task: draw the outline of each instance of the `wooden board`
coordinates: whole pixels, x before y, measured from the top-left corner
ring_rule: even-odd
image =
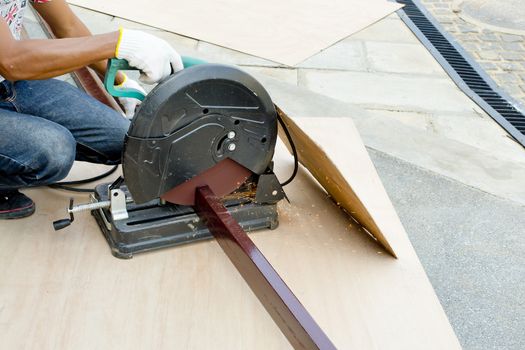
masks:
[[[377,175],[370,176],[371,171],[374,167],[368,157],[351,119],[331,118],[314,119],[310,118],[299,118],[295,121],[281,110],[277,108],[279,114],[288,130],[295,147],[299,160],[308,170],[341,208],[367,230],[392,256],[396,257],[396,253],[383,232],[391,232],[402,231],[401,226],[394,209],[391,205],[383,209],[390,201]],[[278,134],[285,143],[292,154],[291,144],[281,127]],[[346,127],[334,129],[334,124],[338,125],[342,124]],[[346,141],[343,148],[341,142],[333,142],[342,139]],[[338,156],[346,152],[346,157]]]
[[[370,25],[401,7],[401,5],[383,0],[329,0],[325,1],[309,0],[261,0],[248,2],[239,0],[208,0],[186,1],[151,0],[146,3],[138,0],[68,0],[73,4],[134,21],[264,58],[273,61],[289,65],[295,65],[346,37]]]
[[[68,230],[53,232],[51,220],[63,218],[69,194],[41,188],[26,191],[37,203],[37,213],[28,219],[0,222],[0,337],[5,349],[113,349],[122,347],[128,349],[289,349],[288,343],[216,243],[209,241],[140,255],[129,261],[118,260],[112,256],[94,220],[89,214],[77,216],[75,223]],[[394,245],[400,259],[394,259],[386,253],[336,206],[312,177],[301,168],[296,180],[286,188],[291,204],[284,201],[279,205],[280,225],[277,230],[254,233],[250,236],[339,349],[456,349],[459,344],[402,227],[394,220],[391,225],[396,231]],[[275,158],[277,174],[284,179],[292,170],[292,158],[280,143]],[[72,176],[77,177],[89,176],[97,170],[93,165],[76,164]],[[333,122],[333,129],[349,128],[349,124]],[[347,157],[344,148],[332,157]],[[369,176],[376,176],[374,169],[369,169]],[[389,210],[390,203],[384,203],[385,210]]]

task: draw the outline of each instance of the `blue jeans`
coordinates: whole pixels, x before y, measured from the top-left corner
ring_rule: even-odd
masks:
[[[51,184],[66,177],[75,160],[112,165],[120,163],[124,138],[129,126],[129,121],[112,109],[104,105],[68,83],[53,79],[47,80],[23,81],[12,82],[8,81],[0,82],[0,190],[14,189]]]

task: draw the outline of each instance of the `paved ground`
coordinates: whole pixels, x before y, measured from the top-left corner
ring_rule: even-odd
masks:
[[[285,88],[316,92],[320,96],[315,99],[302,99],[296,103],[305,110],[319,110],[320,103],[337,115],[337,109],[353,108],[356,112],[353,118],[367,146],[371,149],[374,161],[412,241],[462,344],[467,349],[522,349],[525,344],[525,318],[524,296],[518,287],[525,282],[523,254],[523,214],[525,207],[525,150],[510,139],[505,132],[459,90],[395,14],[340,42],[295,67],[285,67],[272,62],[206,43],[102,14],[75,8],[77,13],[95,33],[116,29],[119,25],[148,31],[167,40],[182,54],[197,56],[213,61],[237,64],[254,73],[270,76],[288,84]],[[37,29],[29,14],[29,28],[38,36]],[[436,4],[447,1],[435,0]]]
[[[525,105],[525,30],[519,31],[520,26],[506,26],[502,22],[498,23],[495,18],[490,22],[481,11],[483,7],[475,6],[479,4],[494,3],[494,7],[507,9],[508,20],[513,17],[512,10],[518,15],[525,13],[525,2],[517,0],[506,1],[488,0],[471,0],[463,2],[456,0],[420,0],[425,6],[443,26],[481,65],[488,73],[505,91]],[[511,28],[511,30],[505,29],[504,27]]]

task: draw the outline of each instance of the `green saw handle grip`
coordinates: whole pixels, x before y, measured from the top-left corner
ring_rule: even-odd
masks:
[[[141,91],[135,89],[129,88],[123,88],[115,87],[114,83],[118,71],[123,70],[138,70],[137,68],[130,66],[126,60],[113,58],[108,60],[106,72],[104,80],[104,85],[109,94],[115,97],[122,97],[135,98],[141,101],[144,100],[145,96]],[[202,64],[207,62],[193,57],[182,56],[182,60],[184,68],[188,68],[192,66]]]

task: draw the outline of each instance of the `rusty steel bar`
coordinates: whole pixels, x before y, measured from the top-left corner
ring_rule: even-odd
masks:
[[[79,88],[81,88],[88,94],[104,104],[114,109],[119,112],[122,112],[122,108],[120,106],[112,96],[108,94],[102,83],[101,79],[97,75],[94,71],[86,67],[83,67],[71,73],[72,77]]]
[[[316,349],[336,349],[334,345],[278,274],[242,228],[233,218],[219,199],[208,186],[196,189],[195,210],[207,226],[221,247],[280,329],[294,348],[311,350]]]

